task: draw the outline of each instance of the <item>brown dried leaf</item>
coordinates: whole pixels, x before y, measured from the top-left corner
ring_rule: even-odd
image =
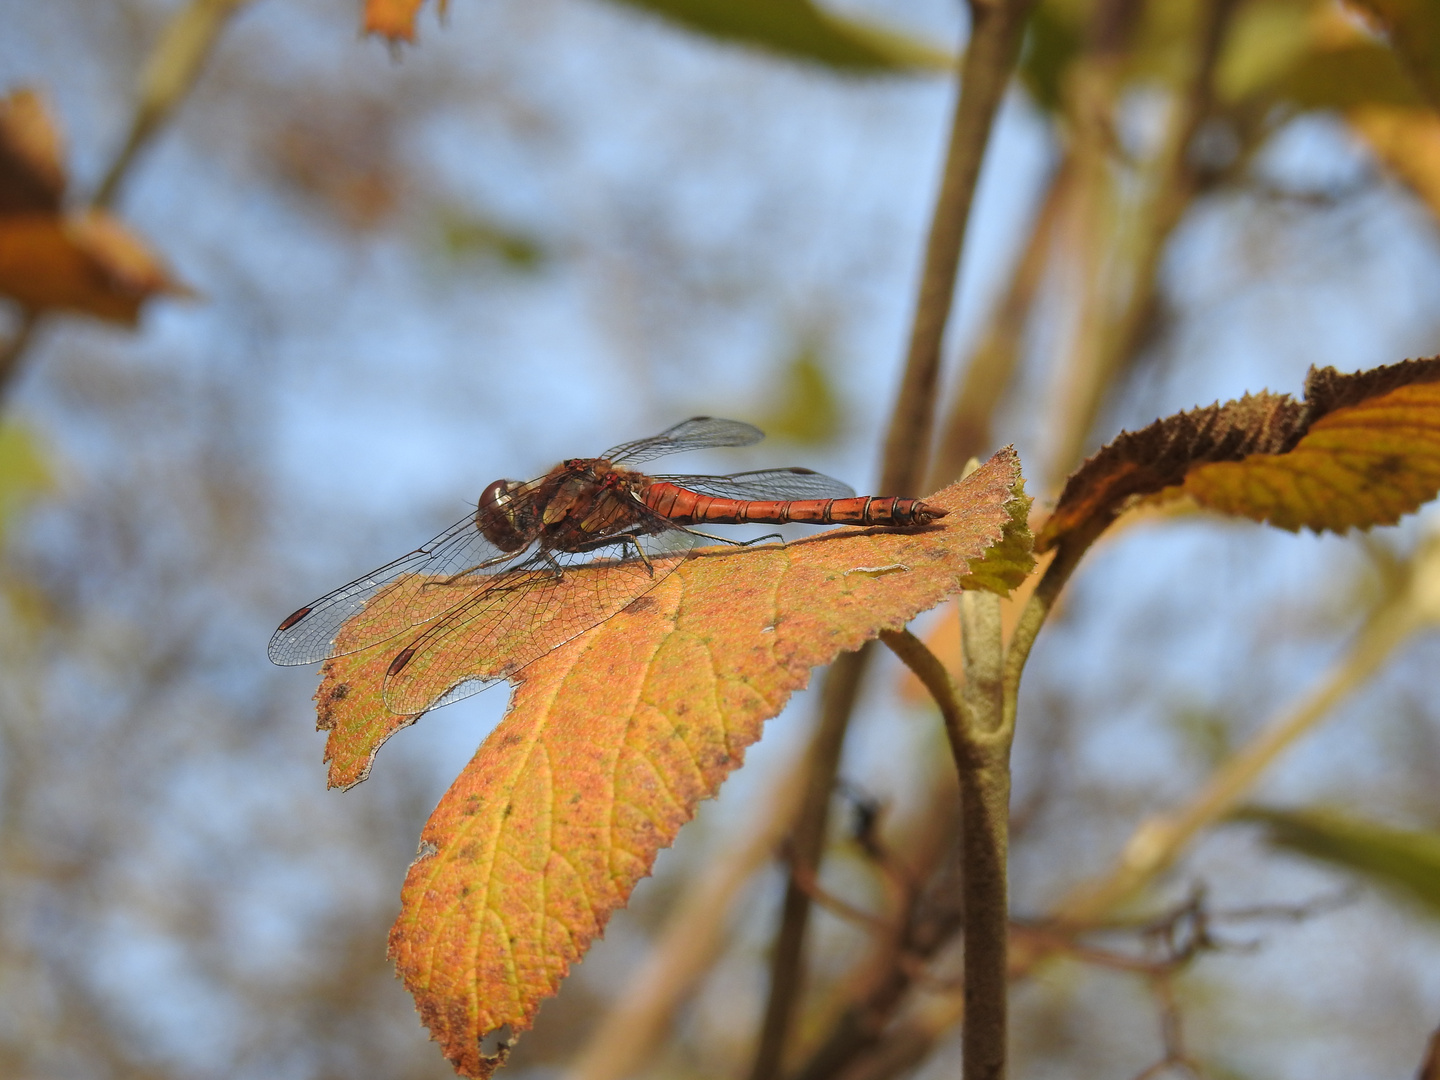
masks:
[[[32,309],[65,308],[128,324],[135,323],[142,302],[159,292],[186,296],[188,290],[171,277],[154,253],[115,219],[103,211],[91,211],[68,219],[47,214],[23,214],[0,217],[0,291]]]
[[[1440,360],[1437,356],[1345,375],[1332,368],[1310,370],[1303,403],[1268,392],[1167,417],[1138,432],[1124,432],[1069,477],[1055,510],[1036,538],[1036,550],[1048,550],[1069,536],[1101,529],[1140,497],[1188,495],[1210,509],[1293,529],[1335,530],[1390,523],[1435,496],[1440,481]]]
[[[41,97],[34,91],[21,89],[0,100],[0,215],[23,213],[58,213],[66,183],[60,136],[53,118]]]

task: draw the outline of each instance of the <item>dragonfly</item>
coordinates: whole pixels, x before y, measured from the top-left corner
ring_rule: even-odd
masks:
[[[803,467],[775,468],[725,475],[648,475],[637,467],[662,456],[695,450],[756,444],[764,435],[757,427],[738,421],[697,415],[651,437],[623,443],[594,458],[569,458],[533,481],[496,480],[484,489],[474,510],[425,545],[301,607],[282,622],[269,641],[268,658],[281,667],[315,663],[394,640],[397,647],[384,676],[384,700],[391,712],[410,715],[456,701],[503,679],[621,611],[666,578],[701,540],[742,546],[759,541],[737,541],[700,532],[696,526],[802,523],[897,527],[927,526],[948,513],[944,508],[914,498],[859,496],[845,483]]]

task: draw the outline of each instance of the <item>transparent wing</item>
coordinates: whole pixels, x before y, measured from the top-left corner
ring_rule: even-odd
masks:
[[[548,652],[610,618],[658,584],[675,569],[696,539],[656,518],[656,535],[636,535],[632,540],[617,537],[602,548],[580,553],[554,551],[537,555],[473,588],[395,656],[385,682],[385,704],[395,713],[412,714],[459,700],[511,675]],[[637,553],[636,544],[646,552],[643,560]]]
[[[749,445],[760,441],[764,436],[762,431],[752,425],[739,421],[701,416],[688,419],[653,437],[620,444],[606,452],[603,457],[611,462],[631,466],[669,454],[708,448]]]
[[[399,582],[419,579],[434,582],[456,579],[471,584],[525,563],[535,556],[534,544],[522,551],[504,552],[484,537],[473,512],[418,549],[328,593],[295,612],[275,632],[268,645],[268,656],[276,665],[289,666],[312,663],[365,648],[443,614],[440,597],[455,594],[397,586]],[[367,613],[362,626],[345,626],[363,610]],[[524,498],[523,489],[515,498]]]
[[[796,467],[752,471],[725,476],[687,475],[654,476],[654,480],[671,483],[689,490],[717,497],[760,501],[812,499],[849,498],[856,494],[850,486],[836,479],[808,469]]]

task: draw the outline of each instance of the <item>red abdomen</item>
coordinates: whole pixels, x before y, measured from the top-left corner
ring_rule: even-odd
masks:
[[[914,499],[863,496],[850,498],[779,501],[736,500],[705,495],[665,482],[657,482],[645,489],[643,500],[648,508],[678,525],[719,524],[781,524],[794,522],[867,526],[901,526],[924,525],[948,513],[946,509]]]

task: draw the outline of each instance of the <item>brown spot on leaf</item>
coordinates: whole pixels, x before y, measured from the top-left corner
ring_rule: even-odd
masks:
[[[653,598],[647,595],[643,595],[630,602],[623,610],[624,614],[635,616],[644,615],[656,609],[657,603]]]

